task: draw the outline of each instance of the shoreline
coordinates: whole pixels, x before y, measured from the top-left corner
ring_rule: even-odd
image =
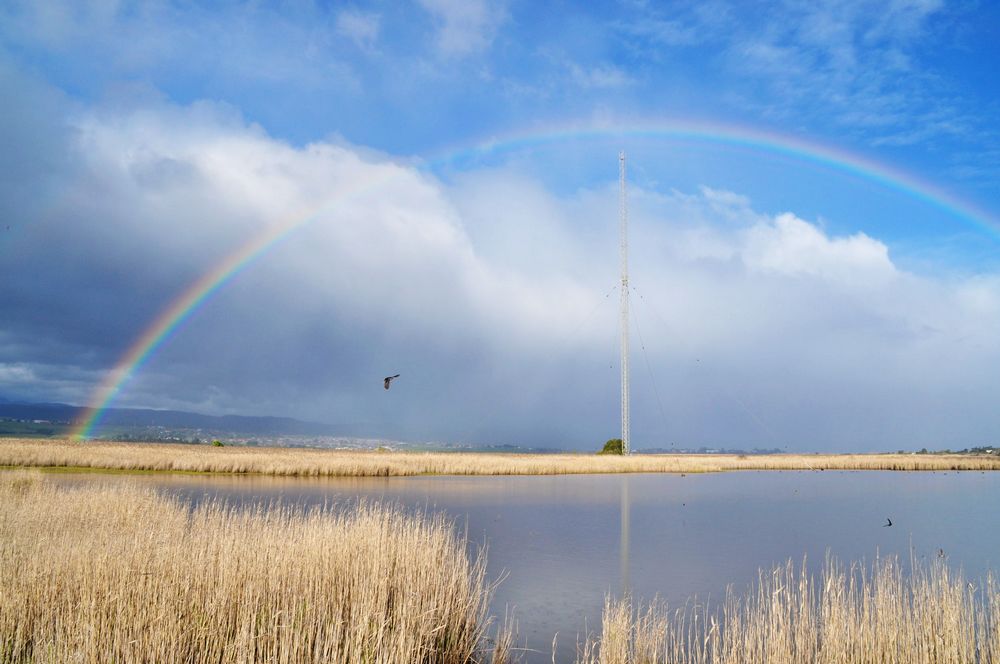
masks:
[[[41,439],[0,438],[0,469],[33,468],[50,472],[97,472],[116,473],[309,477],[489,476],[651,473],[676,474],[747,471],[861,471],[865,470],[931,472],[1000,470],[1000,457],[993,455],[926,454],[797,454],[763,455],[683,454],[637,454],[626,457],[591,454],[515,454],[464,452],[417,452],[248,447],[219,447],[160,443],[76,442],[65,439]]]

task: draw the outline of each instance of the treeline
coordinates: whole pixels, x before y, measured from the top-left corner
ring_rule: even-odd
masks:
[[[925,448],[915,452],[914,451],[898,450],[896,454],[941,455],[956,454],[979,455],[993,455],[1000,456],[1000,446],[982,446],[978,447],[973,447],[960,450],[952,450],[948,449],[938,450],[929,450]]]

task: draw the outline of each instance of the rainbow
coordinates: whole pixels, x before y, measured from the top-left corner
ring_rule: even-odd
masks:
[[[490,156],[565,142],[601,139],[639,139],[693,141],[740,147],[788,157],[854,176],[904,194],[966,222],[1000,240],[1000,220],[985,210],[946,191],[933,183],[864,156],[825,144],[753,128],[693,120],[672,120],[645,123],[629,128],[571,125],[516,132],[442,150],[434,157],[416,163],[425,171],[479,157]],[[270,227],[238,248],[188,286],[159,314],[152,320],[93,391],[86,407],[69,434],[78,440],[90,438],[104,413],[127,383],[177,330],[216,293],[250,265],[291,234],[352,197],[388,184],[395,177],[390,173],[339,192],[318,209],[291,217]]]
[[[858,153],[854,153],[826,144],[755,128],[696,120],[672,120],[665,122],[650,122],[627,128],[619,128],[584,125],[543,128],[501,136],[467,146],[455,146],[441,162],[456,162],[483,154],[511,152],[556,143],[591,139],[639,139],[691,141],[740,147],[786,157],[857,177],[903,194],[971,224],[1000,240],[1000,218],[981,207],[958,197],[930,181],[882,163]]]

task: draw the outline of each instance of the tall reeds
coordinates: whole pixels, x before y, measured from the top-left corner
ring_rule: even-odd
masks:
[[[511,454],[348,451],[310,449],[135,443],[74,442],[66,440],[0,439],[0,466],[47,467],[74,467],[99,469],[188,472],[251,473],[281,476],[406,476],[427,474],[476,475],[552,475],[561,474],[657,472],[688,473],[754,470],[1000,470],[1000,456],[988,455],[647,455],[638,454],[626,457],[590,454],[557,454],[519,455]]]
[[[908,575],[895,558],[884,558],[868,566],[857,564],[847,567],[829,559],[818,579],[790,563],[761,574],[753,588],[742,594],[729,592],[719,611],[692,604],[673,611],[656,601],[635,611],[630,599],[606,601],[600,640],[589,638],[580,649],[577,664],[994,664],[1000,661],[1000,589],[992,577],[979,585],[970,583],[939,559],[929,563],[912,562]]]
[[[120,482],[99,487],[59,488],[31,472],[0,473],[0,662],[307,662],[436,663],[505,662],[510,633],[499,632],[498,646],[485,653],[489,588],[484,576],[484,560],[469,561],[465,543],[441,516],[422,517],[370,503],[347,511],[274,506],[240,510],[214,502],[193,506]]]
[[[510,630],[498,629],[496,640],[487,639],[489,590],[482,559],[468,560],[465,543],[441,516],[421,517],[369,503],[344,511],[275,505],[236,509],[213,501],[193,506],[123,482],[69,488],[50,483],[41,472],[0,472],[0,662],[304,662],[441,663],[505,662],[510,654]],[[691,603],[673,611],[658,601],[635,609],[630,599],[606,602],[600,639],[586,639],[579,652],[578,664],[959,664],[1000,664],[1000,587],[992,577],[972,584],[941,560],[910,563],[908,572],[893,556],[847,567],[829,558],[818,576],[790,563],[763,573],[746,593],[729,592],[718,608]]]

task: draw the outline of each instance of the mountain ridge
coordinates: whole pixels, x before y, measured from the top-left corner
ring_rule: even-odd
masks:
[[[291,417],[239,415],[210,415],[182,410],[156,409],[109,408],[104,411],[101,418],[101,427],[162,427],[206,430],[245,434],[332,435],[336,433],[336,425],[300,420]],[[15,401],[0,397],[0,419],[8,419],[34,421],[39,420],[56,424],[69,425],[78,420],[86,411],[85,407],[62,403]]]

